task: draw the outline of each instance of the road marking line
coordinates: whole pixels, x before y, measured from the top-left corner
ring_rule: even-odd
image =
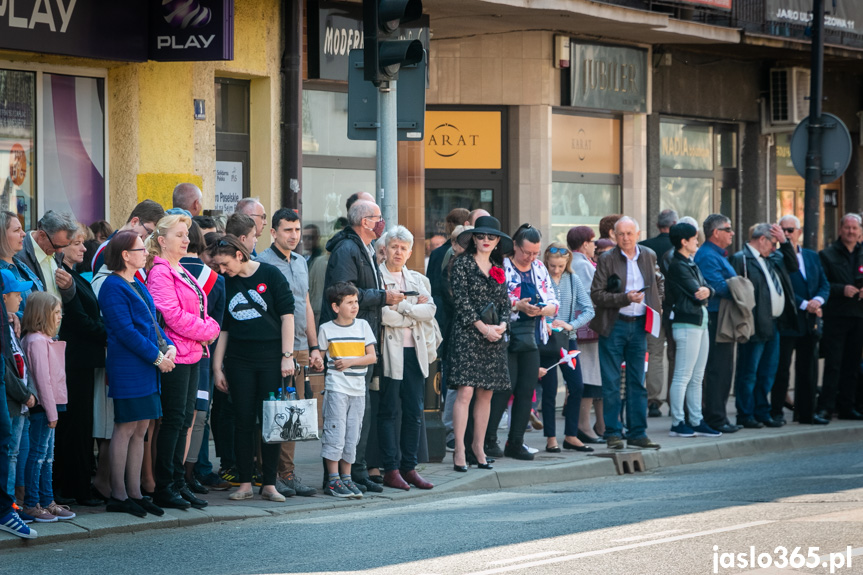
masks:
[[[614,540],[611,542],[630,542],[643,540],[677,533],[681,533],[685,530],[669,530],[650,534],[641,535],[625,538]]]
[[[558,555],[565,552],[563,551],[548,551],[546,552],[541,552],[523,556],[510,558],[491,562],[487,563],[489,565],[503,565],[511,563],[555,555]]]
[[[771,520],[758,521],[705,531],[668,537],[661,539],[602,549],[540,560],[518,565],[514,565],[470,573],[465,575],[491,575],[568,561],[576,559],[608,554],[616,552],[646,547],[688,539],[750,528],[775,523]]]
[[[847,554],[847,548],[835,552],[826,554],[819,557],[819,560],[822,562],[830,560],[831,555]],[[854,557],[858,556],[863,555],[863,547],[860,547],[851,549],[851,556]]]

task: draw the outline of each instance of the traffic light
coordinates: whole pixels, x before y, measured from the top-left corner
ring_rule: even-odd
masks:
[[[416,64],[423,59],[423,46],[421,41],[390,39],[403,23],[418,20],[422,15],[422,0],[363,0],[364,56],[364,78],[377,86],[388,81],[397,79],[399,68],[404,65]]]

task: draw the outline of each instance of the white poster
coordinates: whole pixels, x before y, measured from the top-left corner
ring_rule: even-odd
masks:
[[[216,161],[215,209],[220,211],[225,214],[229,214],[233,213],[237,203],[243,196],[243,162]]]

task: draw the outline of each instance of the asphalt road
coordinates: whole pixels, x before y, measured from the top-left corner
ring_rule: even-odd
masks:
[[[662,469],[646,474],[423,499],[416,503],[376,502],[365,507],[174,529],[156,530],[5,551],[0,558],[0,573],[33,574],[193,574],[364,573],[410,575],[573,574],[831,573],[851,574],[863,572],[863,445],[844,444],[836,446]],[[788,561],[819,566],[813,569],[758,569],[758,560],[783,563],[781,548],[786,547]]]

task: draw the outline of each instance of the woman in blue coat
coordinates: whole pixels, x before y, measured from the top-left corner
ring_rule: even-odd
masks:
[[[144,437],[151,420],[161,418],[160,386],[160,374],[173,370],[176,349],[155,321],[155,305],[144,284],[135,277],[135,273],[145,265],[147,256],[142,240],[133,230],[116,234],[105,249],[105,266],[114,273],[105,278],[99,293],[99,302],[108,336],[106,368],[109,393],[114,402],[115,425],[110,446],[111,472],[111,497],[107,506],[107,511],[124,512],[143,517],[149,512],[161,516],[164,511],[142,495],[140,480],[144,449]]]

